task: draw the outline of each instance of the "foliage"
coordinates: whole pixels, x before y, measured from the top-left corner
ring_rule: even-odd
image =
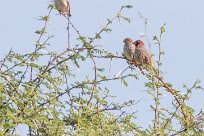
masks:
[[[201,81],[196,81],[191,88],[184,86],[187,94],[181,95],[179,91],[173,88],[173,85],[164,81],[161,70],[161,58],[164,54],[161,49],[161,42],[162,36],[165,32],[165,24],[161,27],[159,36],[154,36],[155,45],[150,44],[150,47],[158,44],[158,55],[156,69],[156,73],[150,70],[144,72],[148,80],[145,84],[149,94],[153,97],[155,104],[150,106],[155,115],[153,121],[153,125],[146,129],[143,129],[136,124],[137,112],[128,113],[125,109],[138,103],[134,100],[130,100],[126,102],[116,103],[110,100],[117,97],[110,95],[110,91],[106,85],[109,81],[121,80],[124,85],[128,86],[127,78],[139,79],[138,75],[130,73],[125,76],[123,72],[116,76],[108,77],[106,73],[108,66],[99,67],[95,61],[106,60],[118,61],[114,58],[126,60],[124,57],[93,45],[94,41],[102,38],[102,33],[111,33],[110,25],[118,20],[123,20],[129,22],[131,20],[122,14],[123,9],[132,8],[132,6],[128,5],[122,7],[115,17],[107,20],[107,24],[93,37],[86,37],[81,35],[69,18],[68,19],[69,24],[77,33],[80,44],[73,48],[69,47],[60,53],[48,50],[47,46],[53,37],[46,32],[47,27],[53,7],[49,5],[49,11],[48,15],[39,17],[44,23],[43,27],[35,32],[39,36],[35,43],[35,50],[26,54],[19,54],[11,50],[0,62],[0,135],[17,135],[16,130],[21,123],[29,127],[28,135],[88,135],[92,136],[99,135],[162,135],[203,135],[203,111],[196,115],[192,107],[189,107],[184,103],[190,99],[190,95],[194,89],[204,89],[199,85]],[[176,101],[172,100],[172,105],[174,107],[170,110],[160,106],[160,100],[164,92],[169,92]],[[74,72],[73,67],[82,68],[81,62],[90,63],[90,73],[84,73],[86,78],[81,78],[81,80],[75,80],[82,74]],[[178,128],[174,128],[175,122],[179,122]],[[147,20],[140,14],[145,23],[146,28]],[[148,43],[151,43],[147,34],[146,36]],[[129,69],[135,67],[128,66]]]

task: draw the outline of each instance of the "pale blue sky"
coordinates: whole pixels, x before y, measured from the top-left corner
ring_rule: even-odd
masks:
[[[182,0],[170,0],[172,1],[156,0],[152,1],[146,0],[117,0],[117,2],[114,0],[71,0],[71,19],[82,35],[93,36],[101,27],[105,23],[107,18],[113,17],[122,5],[131,4],[134,8],[129,10],[125,10],[124,15],[133,19],[131,24],[122,21],[122,24],[117,22],[111,25],[113,32],[110,34],[102,33],[103,39],[97,42],[96,44],[102,44],[107,49],[111,51],[121,53],[123,48],[123,44],[122,42],[125,37],[130,37],[134,39],[138,38],[140,33],[144,33],[144,23],[139,17],[138,12],[140,12],[149,19],[148,31],[151,39],[153,35],[159,35],[159,28],[166,22],[166,32],[163,38],[162,47],[166,54],[162,60],[163,64],[162,68],[165,73],[165,80],[172,83],[177,90],[182,89],[183,83],[184,83],[191,87],[196,78],[204,82],[204,44],[203,40],[204,36],[204,0],[198,0],[190,1]],[[0,31],[1,29],[0,38],[1,44],[0,57],[4,56],[12,47],[15,51],[24,53],[27,51],[31,51],[34,47],[34,42],[37,36],[34,32],[42,26],[42,22],[37,20],[38,16],[46,15],[48,13],[47,6],[50,1],[34,0],[23,0],[19,1],[1,1],[0,8]],[[121,87],[120,82],[111,82],[112,94],[118,96],[118,101],[123,100],[133,99],[142,101],[136,107],[138,111],[138,123],[143,126],[147,126],[150,118],[153,113],[146,111],[150,110],[149,106],[152,98],[144,91],[144,84],[145,78],[142,76],[140,81],[132,79],[128,80],[129,84],[128,88]],[[57,14],[57,10],[51,13],[51,22],[49,22],[49,33],[56,35],[51,41],[50,49],[55,50],[59,52],[65,49],[67,41],[66,40],[66,28],[67,24],[65,19]],[[195,91],[193,95],[190,104],[198,111],[202,108],[204,108],[204,104],[203,100],[204,96],[200,91]],[[114,61],[111,69],[114,74],[124,69],[127,65],[125,61],[122,62]],[[76,42],[74,32],[71,30],[71,44],[74,46]],[[170,96],[167,92],[166,96]],[[148,42],[143,39],[147,43]]]

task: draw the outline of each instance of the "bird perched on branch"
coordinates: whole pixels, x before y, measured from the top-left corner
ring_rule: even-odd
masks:
[[[123,42],[125,43],[123,44],[125,44],[123,49],[124,55],[130,62],[131,63],[133,63],[134,59],[134,55],[136,47],[133,43],[132,39],[130,38],[125,38]]]
[[[144,68],[147,68],[147,66],[152,66],[152,60],[151,55],[147,49],[145,47],[144,42],[140,40],[136,40],[134,43],[135,47],[136,46],[134,54],[134,60],[138,63],[136,64]]]
[[[70,11],[70,5],[69,0],[54,0],[54,3],[56,8],[59,12],[61,14],[65,16],[71,16]]]
[[[128,59],[130,64],[134,64],[135,66],[139,68],[143,75],[145,73],[141,70],[145,69],[143,68],[148,69],[152,71],[153,67],[152,66],[152,61],[151,56],[147,49],[145,48],[144,43],[143,41],[139,40],[138,40],[133,43],[132,39],[130,38],[125,38],[123,42],[125,43],[123,51],[124,52],[124,56]]]

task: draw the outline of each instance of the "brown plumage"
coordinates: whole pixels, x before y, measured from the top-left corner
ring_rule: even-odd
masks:
[[[70,5],[69,0],[54,0],[55,6],[56,8],[60,13],[61,14],[65,16],[71,16],[70,11]]]
[[[124,46],[123,51],[125,56],[130,62],[133,61],[135,50],[136,47],[133,43],[132,39],[128,38],[125,38],[123,42],[124,42]]]
[[[138,40],[134,42],[135,47],[136,45],[134,56],[134,58],[138,65],[145,67],[148,65],[152,65],[152,60],[151,56],[149,52],[145,47],[144,42],[140,40]]]

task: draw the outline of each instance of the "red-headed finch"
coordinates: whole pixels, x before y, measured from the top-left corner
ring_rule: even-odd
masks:
[[[134,58],[138,65],[143,67],[147,67],[149,64],[151,67],[152,63],[152,60],[151,55],[147,49],[146,49],[143,41],[139,40],[138,40],[134,42],[135,47],[136,47],[135,49]]]

